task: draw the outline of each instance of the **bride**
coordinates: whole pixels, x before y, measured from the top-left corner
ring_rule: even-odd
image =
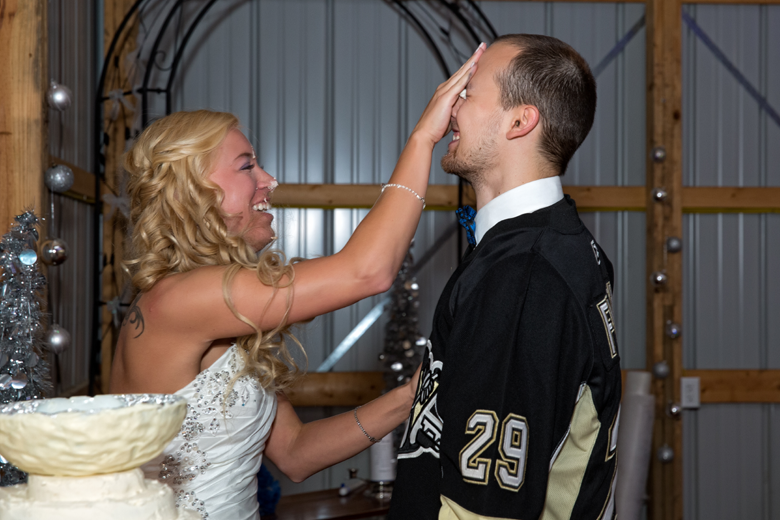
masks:
[[[111,393],[174,393],[188,398],[187,414],[182,429],[160,457],[143,466],[147,476],[171,484],[177,495],[177,506],[193,508],[211,520],[259,519],[256,476],[264,454],[296,483],[319,471],[358,453],[399,425],[408,416],[416,389],[416,379],[351,412],[302,425],[283,391],[299,373],[284,341],[291,324],[310,319],[387,290],[393,282],[413,236],[423,208],[433,146],[449,131],[450,111],[469,80],[484,49],[482,44],[469,61],[437,90],[411,134],[387,186],[342,251],[330,256],[287,264],[282,253],[265,248],[273,241],[269,197],[278,183],[258,165],[253,148],[241,132],[236,118],[230,114],[206,111],[174,113],[153,123],[141,134],[125,158],[131,204],[131,240],[125,262],[137,293],[120,331],[111,377]]]

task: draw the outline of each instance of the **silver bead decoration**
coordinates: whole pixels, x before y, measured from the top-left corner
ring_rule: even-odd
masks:
[[[49,88],[47,92],[47,100],[50,107],[59,111],[63,111],[69,108],[72,101],[72,92],[67,86],[60,84],[53,80],[52,80]]]
[[[666,243],[666,250],[670,253],[679,253],[682,249],[682,242],[680,238],[671,236],[667,238]]]
[[[678,403],[670,403],[667,408],[667,414],[671,417],[675,419],[679,418],[683,410],[682,406]]]
[[[668,198],[668,194],[666,190],[662,188],[655,188],[652,193],[652,197],[654,201],[659,202],[664,202]]]
[[[678,324],[671,321],[667,321],[665,328],[665,334],[671,339],[677,339],[681,334],[681,326]]]
[[[666,149],[662,146],[657,146],[652,149],[651,154],[652,160],[656,163],[660,163],[664,162],[667,156]]]
[[[653,367],[653,373],[656,378],[661,379],[665,379],[669,376],[670,372],[670,367],[666,361],[658,361]]]
[[[11,382],[13,377],[9,374],[0,374],[0,390],[5,390],[10,387]]]
[[[39,357],[35,352],[30,352],[28,356],[27,355],[26,365],[31,368],[35,367],[38,363],[40,358]]]
[[[58,355],[65,351],[70,345],[71,341],[71,337],[68,331],[57,324],[53,324],[45,336],[44,341],[50,351]]]
[[[62,264],[68,257],[69,249],[67,244],[64,240],[57,238],[52,239],[47,239],[41,243],[41,259],[44,264],[52,266],[56,266]]]
[[[20,262],[27,266],[31,266],[35,264],[37,260],[37,255],[35,251],[31,249],[27,249],[22,251],[18,256]]]
[[[663,463],[668,463],[674,461],[674,451],[671,447],[664,443],[657,451],[657,459]]]
[[[657,286],[665,285],[668,281],[668,277],[664,271],[657,271],[651,274],[651,278],[652,282]]]
[[[54,192],[61,193],[68,190],[72,187],[75,178],[72,169],[64,165],[58,164],[51,167],[46,170],[44,180],[47,187]]]

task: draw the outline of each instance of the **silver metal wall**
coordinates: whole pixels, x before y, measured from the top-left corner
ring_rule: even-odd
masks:
[[[388,178],[406,138],[436,86],[446,78],[421,37],[386,2],[358,0],[225,0],[218,2],[194,35],[175,85],[174,110],[205,108],[231,111],[240,117],[265,169],[286,183],[380,183]],[[643,29],[598,79],[599,103],[594,129],[571,163],[564,182],[573,185],[644,185],[645,38]],[[592,65],[597,64],[644,14],[644,5],[516,2],[481,2],[481,6],[500,34],[514,32],[546,33],[560,38],[576,47]],[[645,367],[644,300],[644,213],[584,213],[583,218],[617,267],[616,302],[624,369]],[[275,213],[279,246],[291,256],[309,257],[333,253],[342,247],[366,211],[277,209]],[[314,369],[379,299],[372,298],[315,320],[299,331]],[[456,241],[453,237],[417,276],[421,287],[420,328],[427,335],[437,298],[457,262]],[[379,320],[337,365],[334,370],[378,370],[384,320]],[[302,492],[337,485],[346,477],[346,467],[359,467],[367,475],[366,453],[295,486],[282,478],[284,493]],[[431,211],[424,214],[415,239],[414,254],[419,257],[455,218],[452,214]],[[442,144],[435,152],[431,183],[454,184],[455,179],[441,171],[438,163],[446,148]],[[148,32],[155,33],[163,3],[146,15]],[[457,33],[452,40],[460,53],[467,55],[473,50]],[[299,410],[306,421],[337,410]],[[153,100],[152,115],[164,114],[162,99]],[[454,51],[444,56],[453,71],[458,64]],[[199,2],[190,2],[184,16],[193,16]]]
[[[51,154],[91,172],[93,168],[93,150],[92,123],[96,82],[96,25],[94,0],[48,0],[48,17],[49,77],[69,87],[73,94],[71,107],[63,112],[49,109],[49,149]],[[51,219],[51,206],[39,209],[39,215],[47,219],[42,235],[64,239],[69,247],[69,259],[59,266],[48,268],[47,277],[49,284],[52,319],[71,333],[72,346],[60,356],[61,378],[61,392],[85,391],[88,380],[88,352],[90,347],[92,320],[92,250],[92,206],[55,193],[54,198],[54,220]]]
[[[684,216],[684,366],[691,369],[780,369],[780,278],[775,267],[780,264],[780,214],[698,214]],[[776,405],[744,404],[717,404],[684,413],[685,519],[772,519],[780,517],[780,457],[776,448],[780,432],[780,407]],[[771,120],[734,77],[692,31],[683,27],[684,184],[688,186],[780,186],[780,127]],[[780,107],[780,6],[734,6],[690,5],[684,9],[776,111]]]

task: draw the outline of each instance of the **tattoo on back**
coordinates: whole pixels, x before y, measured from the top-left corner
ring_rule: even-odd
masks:
[[[122,325],[124,326],[128,324],[128,323],[135,326],[135,330],[139,332],[135,335],[133,339],[138,338],[144,332],[145,328],[144,319],[140,308],[138,305],[138,301],[141,295],[138,295],[133,301],[123,320]]]

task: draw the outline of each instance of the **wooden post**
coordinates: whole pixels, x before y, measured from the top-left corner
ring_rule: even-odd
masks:
[[[682,253],[668,253],[665,248],[666,238],[671,236],[682,237],[682,144],[681,47],[682,16],[680,0],[646,0],[647,38],[647,196],[646,214],[647,236],[647,364],[649,369],[662,360],[668,363],[672,373],[665,379],[654,379],[653,389],[656,399],[652,462],[651,464],[649,517],[655,520],[682,520],[683,461],[682,456],[682,426],[680,418],[672,418],[665,413],[669,403],[680,401],[680,377],[682,373],[682,345],[680,337],[674,340],[664,333],[668,322],[682,323]],[[658,457],[658,450],[663,446],[671,447],[674,454],[672,462],[662,462]],[[663,271],[667,277],[666,283],[656,284],[652,279],[652,274]],[[657,187],[668,193],[664,201],[657,201],[652,193]]]
[[[107,302],[119,295],[116,290],[121,291],[127,279],[120,267],[123,256],[123,248],[126,229],[121,215],[117,212],[108,220],[108,208],[104,207],[103,214],[106,218],[103,225],[103,247],[104,257],[108,260],[114,259],[113,265],[107,260],[102,276],[102,300]],[[118,119],[111,124],[108,134],[109,142],[105,149],[105,183],[102,190],[104,194],[117,190],[121,182],[119,171],[125,146],[125,128],[130,127],[133,114],[120,109]],[[118,332],[113,326],[113,316],[105,305],[102,310],[102,329],[105,333],[102,338],[101,350],[100,389],[106,394],[109,390],[111,365]],[[125,66],[125,58],[129,52],[136,48],[137,18],[124,31],[122,39],[118,41],[115,53],[118,57],[112,66],[119,67],[106,77],[105,93],[121,87],[127,72]],[[134,0],[106,0],[104,6],[104,53],[107,53],[113,37],[125,15],[134,3]],[[112,102],[106,101],[104,105],[104,128],[109,128],[109,118]],[[126,97],[130,103],[134,104],[133,97]]]
[[[47,142],[47,108],[45,96],[47,85],[47,3],[43,0],[7,0],[0,3],[0,236],[8,231],[15,216],[27,209],[34,209],[40,218],[43,214],[44,186],[43,179],[48,157]]]

